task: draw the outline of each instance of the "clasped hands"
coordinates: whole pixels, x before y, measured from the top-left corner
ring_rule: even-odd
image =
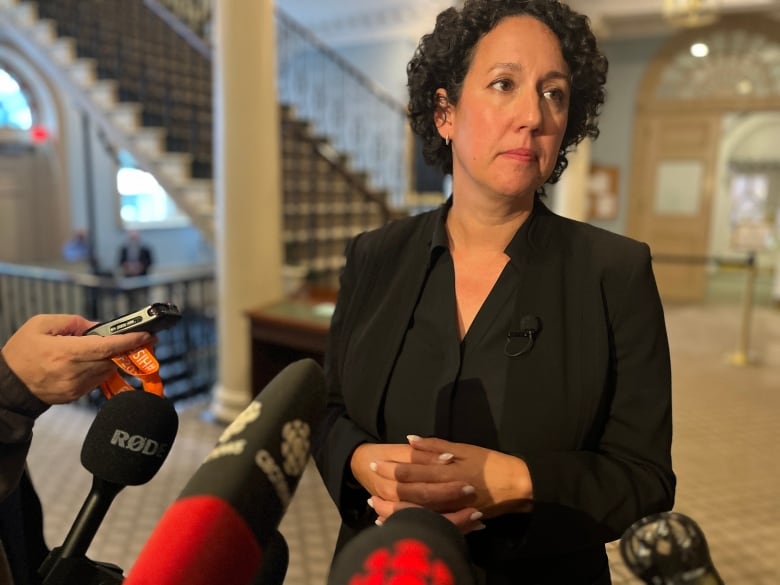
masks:
[[[482,520],[513,512],[524,512],[530,510],[532,495],[532,485],[528,469],[524,461],[518,457],[472,445],[410,435],[407,444],[360,444],[351,457],[351,470],[355,478],[371,495],[368,502],[377,514],[379,525],[397,510],[410,507],[424,507],[440,513],[456,525],[463,534],[484,528]]]

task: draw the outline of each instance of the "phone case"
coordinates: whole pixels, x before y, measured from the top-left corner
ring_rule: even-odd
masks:
[[[181,314],[177,306],[171,303],[155,303],[148,306],[94,326],[86,331],[84,335],[99,335],[103,336],[140,331],[154,333],[169,328],[177,323],[181,319]]]

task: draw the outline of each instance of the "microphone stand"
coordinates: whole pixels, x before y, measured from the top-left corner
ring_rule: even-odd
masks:
[[[87,558],[85,554],[109,508],[111,502],[125,486],[93,477],[93,485],[62,546],[53,549],[42,564],[38,571],[44,585],[120,585],[123,581],[123,572],[121,568],[112,564],[93,561]]]
[[[51,554],[42,565],[40,571],[50,567],[48,574],[43,581],[43,585],[121,585],[124,580],[122,568],[112,564],[93,561],[85,557],[55,558],[51,563]],[[52,550],[53,555],[57,553],[59,548]]]

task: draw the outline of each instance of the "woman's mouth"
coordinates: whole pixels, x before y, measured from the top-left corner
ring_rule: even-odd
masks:
[[[518,161],[525,162],[530,162],[535,161],[537,157],[532,150],[525,148],[518,148],[502,152],[502,155],[513,159]]]

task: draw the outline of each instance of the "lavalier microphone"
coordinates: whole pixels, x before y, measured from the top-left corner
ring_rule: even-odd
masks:
[[[520,331],[508,331],[504,352],[507,357],[513,358],[518,357],[530,351],[534,345],[535,337],[539,332],[541,327],[539,317],[532,315],[523,315],[520,320]],[[525,342],[520,341],[521,338],[525,338]],[[523,345],[518,349],[516,346]]]

